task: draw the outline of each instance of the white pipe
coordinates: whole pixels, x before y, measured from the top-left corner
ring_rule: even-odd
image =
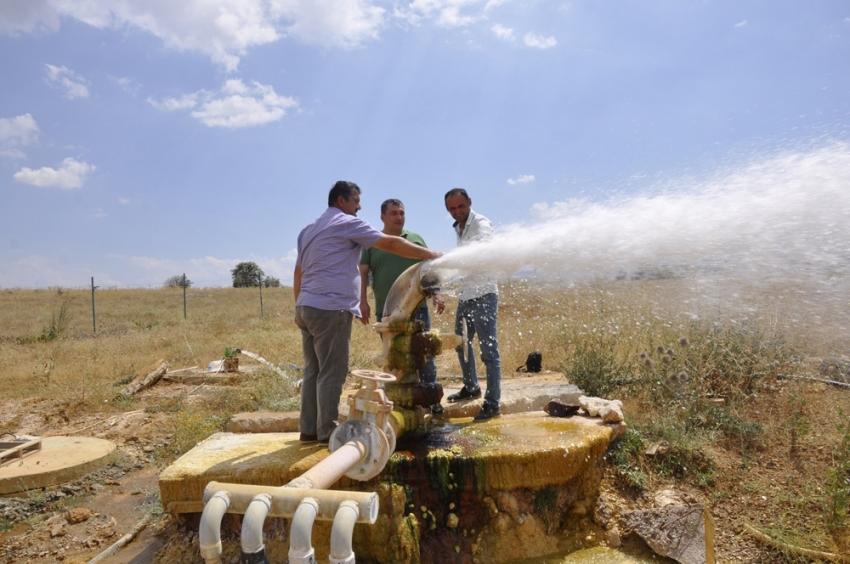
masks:
[[[378,495],[374,492],[361,492],[338,490],[321,490],[250,485],[244,484],[221,483],[213,481],[205,487],[204,499],[210,499],[217,491],[226,491],[229,496],[229,504],[228,513],[244,514],[256,496],[265,493],[271,496],[271,508],[267,517],[279,517],[291,519],[302,499],[308,497],[316,498],[319,503],[319,513],[316,520],[333,521],[340,503],[347,500],[355,501],[358,505],[360,514],[359,522],[374,524],[378,515],[379,504]]]
[[[255,496],[245,513],[242,525],[241,540],[242,552],[248,554],[258,553],[264,549],[263,536],[263,524],[271,508],[271,496],[265,493]]]
[[[199,536],[200,552],[206,564],[221,564],[220,557],[222,553],[220,530],[222,518],[229,508],[230,500],[229,492],[224,491],[217,491],[205,504],[200,523]]]
[[[358,505],[352,501],[344,501],[340,505],[333,522],[331,536],[330,553],[329,560],[330,564],[355,564],[355,555],[352,549],[352,539],[354,526],[359,516]]]
[[[311,535],[312,527],[319,510],[319,506],[318,501],[314,498],[306,497],[300,503],[293,517],[290,538],[289,564],[315,564],[314,551],[311,540]]]
[[[361,440],[354,438],[334,451],[326,458],[289,483],[294,487],[318,489],[327,489],[363,460],[367,453],[367,447]]]

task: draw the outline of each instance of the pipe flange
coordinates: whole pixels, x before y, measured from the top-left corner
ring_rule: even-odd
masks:
[[[397,439],[396,435],[395,430],[391,425],[387,424],[384,429],[384,433],[386,437],[388,445],[388,451],[390,455],[395,452],[396,448],[396,443]]]
[[[389,442],[384,432],[373,424],[365,420],[352,420],[341,424],[333,432],[329,441],[329,452],[333,452],[352,440],[357,440],[364,444],[366,453],[362,460],[344,475],[350,478],[361,481],[366,481],[376,476],[383,470],[390,456]]]

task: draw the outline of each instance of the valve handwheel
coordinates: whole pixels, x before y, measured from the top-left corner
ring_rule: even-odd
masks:
[[[394,375],[375,370],[358,369],[351,371],[351,374],[356,377],[361,379],[379,382],[394,382],[398,379]]]

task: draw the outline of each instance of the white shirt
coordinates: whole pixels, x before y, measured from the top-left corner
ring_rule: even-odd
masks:
[[[476,242],[489,240],[493,235],[494,231],[492,224],[489,219],[482,215],[470,210],[464,229],[460,229],[459,222],[455,222],[453,226],[456,232],[458,246],[465,246]],[[497,283],[485,273],[477,272],[464,277],[462,284],[459,300],[464,301],[480,297],[490,293],[498,293]]]

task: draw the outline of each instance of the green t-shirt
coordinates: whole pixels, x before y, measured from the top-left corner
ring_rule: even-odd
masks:
[[[368,249],[363,249],[361,253],[360,264],[368,264],[372,277],[372,284],[376,302],[375,315],[383,315],[384,304],[390,289],[399,276],[412,265],[417,264],[421,260],[405,258],[373,247]],[[427,246],[419,234],[404,230],[400,236],[415,244],[425,247]],[[419,307],[426,306],[424,300]]]

